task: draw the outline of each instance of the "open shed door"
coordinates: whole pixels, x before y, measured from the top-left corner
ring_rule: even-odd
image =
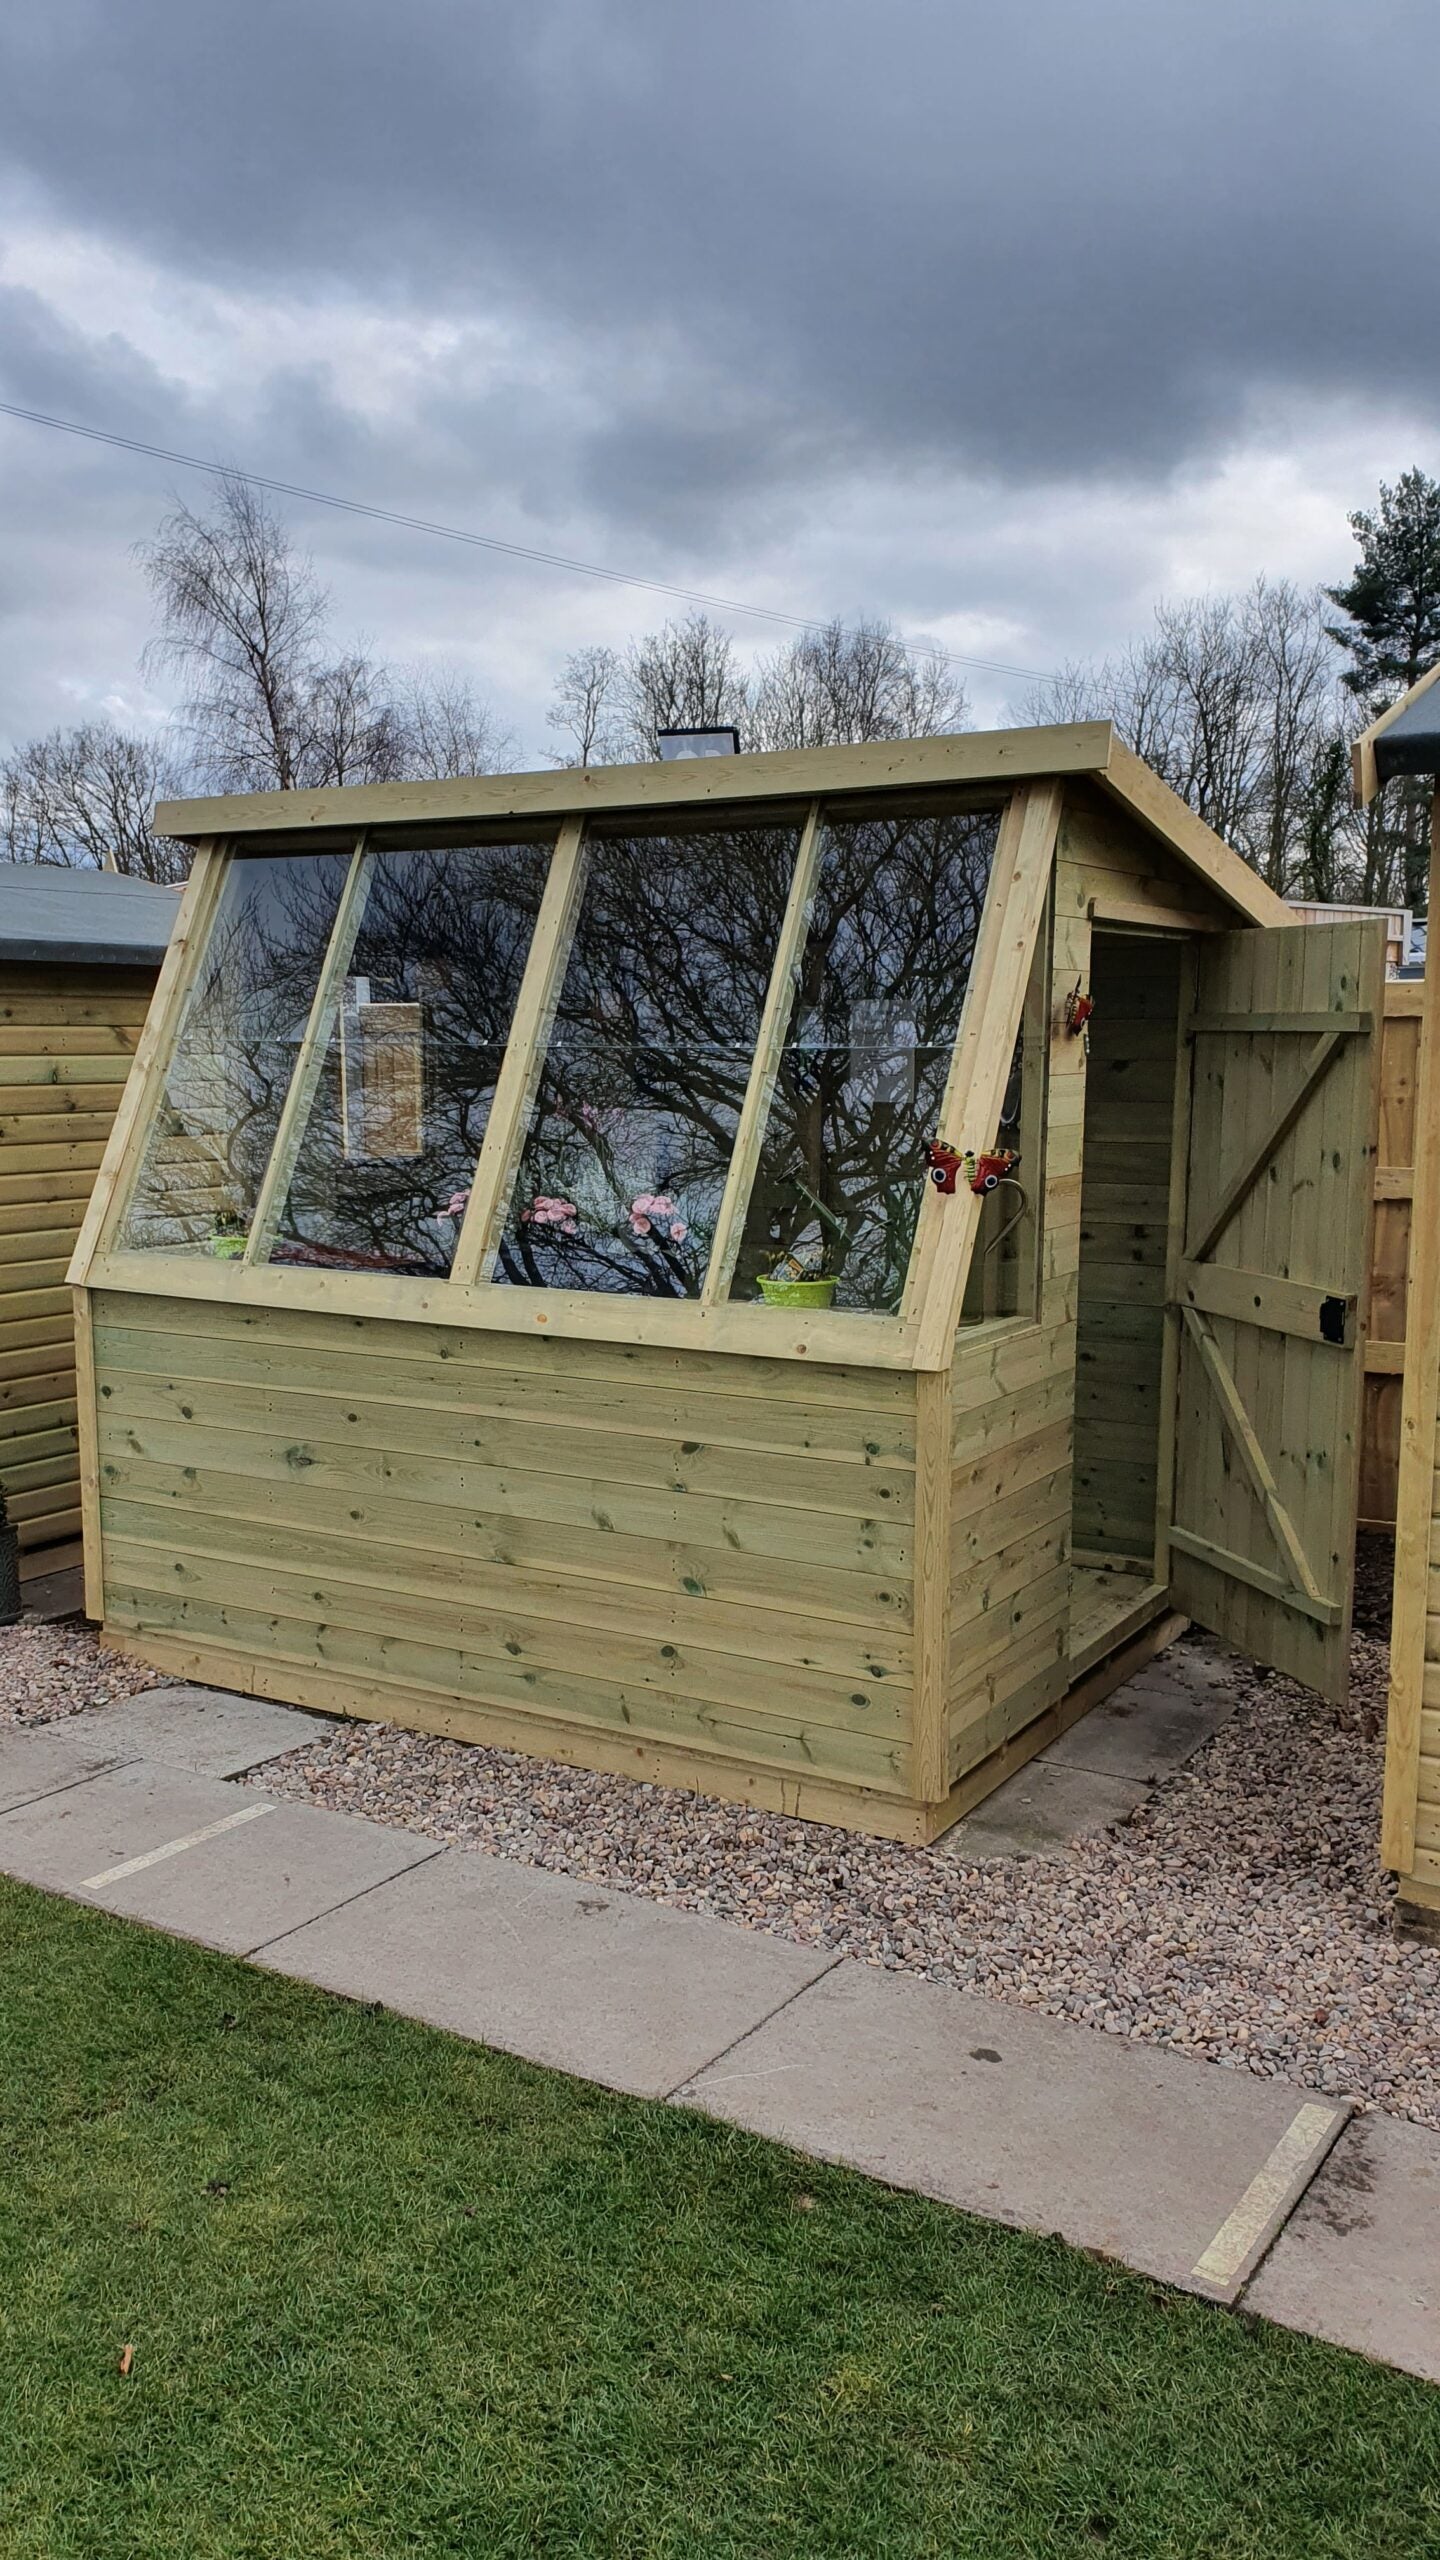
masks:
[[[1197,956],[1184,1216],[1173,1223],[1169,1294],[1178,1394],[1170,1549],[1174,1605],[1239,1649],[1340,1701],[1346,1693],[1384,969],[1382,923],[1239,931],[1206,941]]]

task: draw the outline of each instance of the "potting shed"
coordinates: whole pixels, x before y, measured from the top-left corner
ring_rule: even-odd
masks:
[[[180,902],[175,889],[111,873],[46,864],[0,863],[0,1484],[28,1566],[81,1534],[72,1302],[65,1284],[67,1268]]]
[[[1189,1616],[1332,1693],[1345,1677],[1383,947],[1378,927],[1296,925],[1281,901],[1099,722],[844,748],[166,805],[157,826],[198,848],[182,921],[73,1266],[88,1344],[87,1603],[113,1643],[177,1674],[447,1733],[918,1841],[934,1837]]]

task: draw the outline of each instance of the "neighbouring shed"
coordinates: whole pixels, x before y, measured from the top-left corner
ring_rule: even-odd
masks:
[[[1440,1936],[1440,1478],[1437,1474],[1437,1410],[1440,1406],[1440,1004],[1435,995],[1436,970],[1428,966],[1422,983],[1417,1085],[1413,1107],[1413,1191],[1409,1231],[1396,1518],[1396,1539],[1382,1857],[1397,1874],[1401,1916],[1428,1935]],[[1354,747],[1355,794],[1366,807],[1387,783],[1405,776],[1428,780],[1432,798],[1432,885],[1435,847],[1440,841],[1440,668],[1438,664],[1363,734]]]
[[[515,1748],[918,1841],[934,1837],[1188,1616],[1334,1694],[1346,1675],[1384,942],[1374,925],[1304,926],[1101,722],[830,750],[171,804],[156,825],[199,848],[184,912],[74,1263],[94,1385],[85,1405],[87,1604],[114,1644],[179,1674]]]
[[[1395,981],[1410,961],[1414,931],[1414,919],[1411,911],[1403,906],[1378,908],[1352,903],[1315,901],[1288,896],[1286,903],[1300,921],[1319,923],[1362,921],[1378,916],[1384,927],[1387,980]]]
[[[0,1481],[23,1551],[47,1549],[81,1534],[74,1333],[66,1270],[180,902],[176,890],[104,872],[45,865],[0,863]]]

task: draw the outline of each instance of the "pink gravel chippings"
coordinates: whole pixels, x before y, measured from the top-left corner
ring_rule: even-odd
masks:
[[[24,1617],[16,1625],[0,1630],[0,1729],[42,1724],[166,1684],[169,1676],[122,1655],[101,1650],[93,1627],[75,1618],[50,1622]]]

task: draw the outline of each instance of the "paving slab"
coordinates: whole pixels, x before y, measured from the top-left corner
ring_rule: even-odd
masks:
[[[351,1907],[262,1949],[258,1961],[327,1989],[384,2005],[547,2066],[638,2095],[664,2097],[835,1964],[834,1956],[472,1851],[452,1850]]]
[[[1104,1830],[1127,1817],[1145,1799],[1148,1789],[1137,1780],[1080,1768],[1054,1767],[1038,1756],[947,1832],[940,1847],[966,1857],[1061,1857],[1073,1842]]]
[[[680,2101],[799,2149],[1013,2226],[1054,2234],[1190,2291],[1231,2303],[1348,2119],[1349,2103],[1313,2099],[1297,2087],[1199,2063],[846,1959],[677,2094]]]
[[[1148,1787],[1173,1773],[1230,1720],[1239,1692],[1231,1685],[1195,1675],[1165,1659],[1133,1678],[1081,1719],[1040,1756],[1039,1765],[1119,1776]]]
[[[79,1721],[103,1728],[106,1734],[129,1747],[127,1755],[217,1778],[237,1776],[291,1750],[319,1740],[331,1730],[336,1720],[250,1696],[185,1683],[155,1689],[89,1712]]]
[[[258,1792],[168,1768],[135,1762],[0,1816],[0,1871],[231,1953],[248,1954],[259,1944],[367,1891],[436,1853],[433,1843],[353,1817],[275,1801]]]
[[[1375,2113],[1352,2119],[1246,2291],[1245,2308],[1283,2325],[1324,2339],[1440,2383],[1440,2134]]]
[[[76,1717],[41,1726],[0,1729],[0,1813],[81,1783],[135,1756],[118,1736],[100,1732],[93,1718]]]

